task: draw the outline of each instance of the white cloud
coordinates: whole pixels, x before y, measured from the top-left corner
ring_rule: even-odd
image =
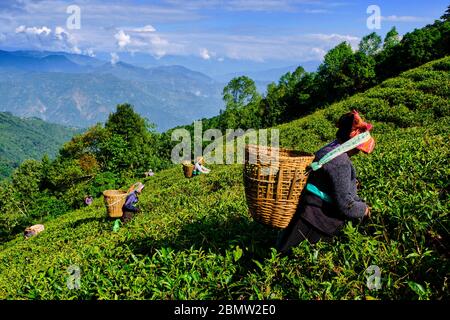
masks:
[[[360,41],[360,38],[355,36],[348,35],[334,34],[310,34],[312,35],[308,35],[308,37],[319,40],[327,42],[338,42],[346,41],[350,43],[352,43],[356,41]]]
[[[322,60],[326,54],[327,51],[321,48],[317,48],[315,47],[311,49],[311,53],[317,58],[313,60]]]
[[[95,57],[96,55],[93,49],[91,48],[88,49],[83,52],[85,55],[86,55],[90,57]]]
[[[211,56],[209,52],[206,48],[202,48],[200,51],[200,55],[202,59],[207,60],[208,60],[212,57]]]
[[[161,57],[167,54],[167,52],[170,48],[170,45],[168,40],[164,39],[157,35],[151,35],[150,40],[152,52],[157,57]]]
[[[228,59],[247,60],[258,62],[262,62],[272,60],[296,61],[300,62],[313,60],[320,61],[326,52],[341,42],[346,41],[350,43],[353,48],[356,48],[360,40],[358,37],[350,35],[332,34],[300,34],[293,32],[288,35],[244,35],[212,34],[206,33],[190,34],[186,36],[171,34],[163,34],[169,39],[171,44],[175,44],[180,43],[184,44],[184,53],[197,55],[202,52],[205,59],[209,55],[211,59],[215,56]],[[208,52],[203,50],[208,47]]]
[[[48,35],[51,33],[51,29],[45,26],[44,26],[40,28],[36,27],[27,27],[23,25],[22,25],[18,27],[17,27],[15,31],[17,33],[24,33],[28,35]]]
[[[58,50],[67,51],[79,54],[82,52],[77,45],[77,41],[73,35],[65,30],[64,27],[56,26],[54,30],[46,26],[38,27],[34,26],[28,27],[24,25],[21,25],[15,29],[15,33],[20,36],[23,36],[26,40],[29,46],[34,47],[39,49],[54,50]]]
[[[111,59],[110,61],[112,65],[115,65],[118,61],[119,63],[120,58],[118,54],[114,52],[109,54],[111,55]]]
[[[424,17],[410,16],[402,16],[392,15],[390,16],[383,16],[382,15],[381,20],[385,21],[394,22],[421,22],[430,20]]]
[[[130,36],[126,34],[123,30],[119,30],[114,36],[117,41],[117,45],[121,48],[123,48],[129,44],[130,44],[131,40]]]
[[[165,2],[171,4],[175,7],[187,10],[216,9],[232,11],[267,12],[298,12],[301,6],[329,6],[327,2],[316,0],[239,0],[229,0],[225,1],[221,0],[165,0]]]
[[[143,52],[151,54],[157,58],[161,58],[167,54],[180,54],[183,50],[183,45],[170,43],[167,39],[156,33],[156,29],[152,25],[147,25],[141,28],[126,28],[120,29],[118,33],[115,36],[117,43],[121,49],[126,49],[127,51],[132,53],[137,52]],[[133,37],[127,34],[124,30],[128,32],[133,33]]]
[[[149,25],[147,25],[145,26],[140,28],[136,28],[128,29],[126,30],[130,32],[143,33],[148,33],[155,32],[156,30],[153,26]]]
[[[2,46],[12,44],[24,48],[34,48],[50,50],[66,50],[92,55],[96,52],[116,52],[120,54],[121,50],[151,54],[158,58],[167,55],[196,56],[205,59],[240,59],[257,61],[284,60],[306,61],[312,59],[317,60],[322,58],[324,53],[342,41],[350,42],[353,47],[359,42],[360,38],[346,34],[303,34],[300,28],[293,30],[286,26],[273,30],[272,34],[265,30],[255,31],[250,22],[243,21],[244,30],[240,30],[237,34],[234,29],[224,27],[223,33],[217,29],[203,30],[191,24],[191,20],[207,19],[209,15],[208,9],[220,9],[220,11],[287,11],[293,8],[298,12],[309,13],[318,13],[327,12],[337,5],[321,0],[181,0],[165,0],[156,4],[113,1],[107,4],[98,0],[89,1],[89,9],[82,10],[83,27],[79,30],[66,30],[61,27],[54,27],[54,21],[61,21],[61,12],[65,12],[67,3],[61,0],[20,0],[27,3],[26,13],[17,13],[9,20],[14,20],[7,29],[0,21],[0,42],[2,32],[8,32]],[[189,26],[182,30],[177,23],[176,28],[166,28],[177,31],[163,32],[156,28],[159,24],[174,22],[189,21]],[[26,27],[32,20],[35,27]],[[0,19],[6,15],[0,11]],[[398,19],[409,19],[395,16]],[[395,19],[391,16],[385,19]],[[120,25],[115,24],[120,21]]]
[[[304,11],[305,13],[316,14],[329,13],[332,11],[325,9],[305,9]]]

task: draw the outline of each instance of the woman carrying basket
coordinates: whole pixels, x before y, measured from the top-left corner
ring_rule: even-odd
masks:
[[[135,184],[130,188],[130,189],[124,205],[123,206],[123,214],[121,218],[121,221],[125,224],[129,222],[133,217],[136,213],[140,212],[139,208],[135,207],[135,205],[138,201],[138,197],[139,195],[142,191],[145,186],[145,185],[139,182]]]
[[[361,151],[368,154],[374,150],[375,142],[368,132],[373,128],[371,124],[364,122],[356,111],[342,115],[337,124],[338,129],[335,140],[316,152],[314,163],[310,166],[314,169],[309,175],[307,184],[297,211],[287,228],[281,233],[277,243],[278,250],[285,254],[289,253],[292,247],[297,245],[304,240],[315,243],[322,239],[327,241],[340,232],[346,220],[355,220],[360,221],[370,216],[370,210],[367,204],[357,196],[357,187],[356,172],[349,158]],[[352,142],[357,145],[352,148]],[[347,152],[340,153],[350,148]],[[334,150],[334,155],[329,153]],[[363,144],[358,144],[361,140]]]

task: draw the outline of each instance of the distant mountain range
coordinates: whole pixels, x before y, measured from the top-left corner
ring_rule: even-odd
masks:
[[[293,66],[302,65],[306,71],[315,71],[321,61],[313,61],[301,62],[285,59],[281,61],[272,60],[256,61],[226,58],[218,59],[218,57],[207,59],[191,55],[181,56],[167,55],[156,58],[149,54],[141,52],[119,52],[120,61],[145,68],[149,68],[158,66],[181,65],[187,68],[201,72],[216,80],[223,79],[226,75],[233,74],[244,74],[264,72],[273,70],[291,68],[288,66]],[[101,60],[110,61],[110,52],[97,52],[96,57]],[[279,77],[274,78],[254,79],[258,81],[277,81]]]
[[[69,126],[86,127],[106,120],[108,115],[115,110],[116,105],[127,102],[134,105],[136,111],[157,125],[157,131],[163,131],[176,126],[190,123],[194,120],[217,115],[224,106],[221,95],[223,88],[233,77],[246,74],[254,79],[260,92],[264,92],[267,84],[278,79],[284,73],[295,70],[295,66],[250,72],[238,72],[221,75],[216,75],[214,79],[202,73],[177,65],[154,66],[146,68],[120,62],[114,64],[92,57],[63,52],[33,51],[0,51],[0,111],[8,111],[16,115],[26,117],[38,117],[44,120]],[[305,69],[314,67],[308,65]]]
[[[117,104],[128,102],[134,105],[137,111],[152,122],[156,123],[160,131],[204,117],[216,116],[223,105],[221,95],[223,84],[216,81],[205,75],[180,66],[164,66],[145,69],[120,62],[113,64],[89,57],[61,52],[46,52],[20,51],[14,52],[0,51],[0,111],[9,111],[19,116],[36,117],[53,122],[71,126],[86,127],[105,120],[110,112],[114,111]]]
[[[52,157],[55,155],[63,143],[69,140],[74,134],[82,132],[81,130],[50,123],[44,121],[36,118],[22,118],[16,117],[9,113],[0,112],[0,179],[8,176],[14,168],[16,168],[20,163],[26,159],[41,159],[45,153]]]

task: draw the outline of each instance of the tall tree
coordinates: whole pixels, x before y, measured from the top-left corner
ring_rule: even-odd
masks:
[[[348,88],[347,94],[350,95],[364,90],[370,87],[375,84],[376,75],[375,70],[375,59],[371,56],[369,56],[359,51],[347,59],[344,69],[344,73],[351,79],[351,84]]]
[[[369,56],[373,56],[374,55],[379,51],[381,44],[382,40],[380,36],[376,33],[374,32],[362,38],[361,42],[359,44],[359,51]]]
[[[243,127],[248,128],[259,123],[259,101],[261,100],[261,96],[257,91],[256,86],[253,80],[246,76],[234,77],[223,90],[223,99],[226,105],[226,110],[222,113],[221,120],[222,118],[221,125],[222,129]]]
[[[223,99],[226,104],[226,109],[240,109],[242,108],[252,101],[256,101],[255,100],[260,97],[257,91],[256,86],[253,80],[246,76],[241,76],[232,79],[224,89],[223,92]]]
[[[347,89],[350,85],[351,79],[343,72],[346,61],[353,55],[353,51],[350,45],[346,42],[342,42],[326,54],[324,58],[324,62],[319,66],[316,81],[316,87],[317,89],[314,94],[315,98],[314,99],[320,104],[331,102],[343,97],[347,95]]]
[[[390,30],[386,35],[384,40],[383,47],[384,50],[388,50],[394,47],[400,43],[400,37],[398,32],[397,31],[395,26],[390,29]]]
[[[447,9],[444,14],[440,17],[441,20],[446,21],[450,21],[450,4],[447,8]]]

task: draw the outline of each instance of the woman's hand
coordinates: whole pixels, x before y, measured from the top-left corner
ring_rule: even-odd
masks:
[[[370,218],[371,216],[371,207],[367,206],[366,209],[364,217],[366,218]]]

